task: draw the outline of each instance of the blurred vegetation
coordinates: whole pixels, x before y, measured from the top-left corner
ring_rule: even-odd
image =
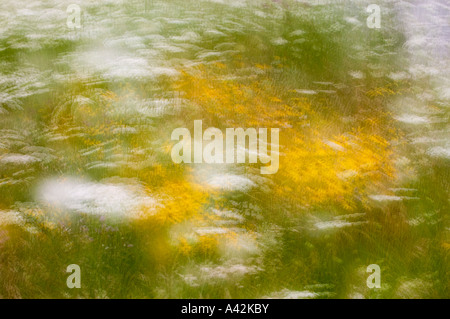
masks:
[[[147,2],[147,10],[142,10],[143,0],[86,7],[84,25],[117,17],[113,33],[118,39],[139,37],[149,51],[158,49],[158,34],[174,43],[161,45],[160,57],[179,73],[175,76],[166,75],[148,79],[136,77],[112,79],[101,72],[80,76],[85,67],[75,65],[76,57],[92,46],[91,39],[82,33],[73,39],[45,37],[40,48],[27,47],[27,33],[21,29],[0,39],[2,77],[15,76],[30,79],[30,83],[0,81],[1,90],[12,96],[16,89],[34,93],[2,102],[0,152],[3,160],[9,154],[28,155],[26,164],[2,162],[0,169],[0,215],[14,214],[15,221],[0,216],[0,298],[238,298],[285,297],[290,292],[307,292],[317,298],[449,298],[449,170],[448,159],[427,157],[406,143],[408,131],[393,119],[390,105],[395,99],[410,95],[419,84],[410,79],[392,80],[386,74],[406,68],[403,33],[389,26],[378,30],[365,27],[365,4],[313,6],[293,1],[254,1],[243,7],[218,3],[172,0]],[[256,187],[225,192],[205,183],[201,174],[217,173],[222,169],[174,164],[170,157],[170,134],[175,127],[191,127],[196,119],[202,119],[205,127],[280,127],[280,171],[275,175],[259,177],[256,164],[234,165],[226,170],[250,180]],[[74,176],[95,182],[131,185],[158,202],[156,206],[141,205],[133,218],[112,217],[84,212],[65,212],[35,199],[43,180],[57,176]],[[73,263],[80,265],[82,289],[66,288],[66,266]],[[381,266],[382,289],[368,289],[366,283],[368,264]],[[403,200],[376,201],[372,194],[386,194]],[[396,25],[394,13],[383,17],[383,25]],[[49,80],[42,92],[31,84],[42,79]],[[181,35],[195,39],[193,43],[175,38]],[[352,16],[360,25],[344,20]],[[140,103],[151,100],[144,108]]]

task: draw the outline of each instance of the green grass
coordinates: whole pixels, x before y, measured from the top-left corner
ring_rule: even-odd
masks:
[[[244,91],[252,89],[255,83],[286,100],[295,97],[294,89],[321,89],[319,82],[342,84],[336,94],[308,96],[302,100],[310,104],[321,124],[315,127],[324,139],[350,132],[354,128],[367,128],[366,121],[376,114],[388,114],[367,130],[375,134],[381,132],[390,144],[388,148],[396,159],[406,156],[415,161],[406,168],[414,171],[412,179],[399,179],[405,168],[399,168],[393,176],[384,176],[383,166],[376,170],[384,177],[377,179],[368,175],[366,184],[348,184],[352,207],[347,207],[331,195],[306,204],[292,196],[274,195],[283,183],[271,177],[252,191],[224,193],[200,191],[206,198],[195,199],[196,190],[188,189],[185,194],[170,187],[183,183],[198,185],[192,178],[192,167],[174,165],[165,149],[173,127],[189,127],[196,118],[224,127],[231,121],[246,123],[238,115],[225,121],[218,115],[213,117],[194,101],[185,99],[177,111],[156,117],[145,117],[135,113],[113,113],[120,107],[138,100],[184,98],[186,94],[179,80],[164,76],[156,79],[111,79],[100,71],[81,80],[76,73],[84,68],[71,59],[99,43],[99,39],[65,40],[49,39],[40,49],[14,48],[13,44],[28,42],[21,30],[0,39],[0,61],[5,64],[2,75],[26,74],[28,66],[38,70],[37,80],[47,80],[46,91],[14,100],[21,104],[19,109],[8,101],[0,105],[7,111],[0,116],[2,156],[9,153],[24,153],[23,146],[45,147],[45,159],[26,166],[1,164],[0,172],[1,181],[11,181],[0,186],[0,215],[12,209],[22,214],[23,222],[0,226],[0,298],[262,298],[284,290],[316,292],[316,298],[449,298],[449,268],[448,195],[450,175],[448,159],[433,159],[407,144],[408,129],[389,121],[391,103],[400,96],[410,94],[427,84],[410,81],[394,81],[386,77],[390,72],[402,70],[409,64],[402,48],[405,38],[401,31],[390,28],[375,30],[365,28],[365,6],[307,6],[289,0],[281,4],[264,0],[240,9],[216,3],[172,0],[151,2],[149,10],[143,13],[141,1],[85,8],[92,20],[85,20],[84,28],[92,27],[89,22],[119,14],[112,34],[129,40],[133,34],[143,41],[147,50],[160,50],[144,36],[159,34],[168,39],[188,31],[201,35],[199,41],[180,52],[161,51],[158,61],[190,74],[199,74],[187,62],[201,62],[206,75],[216,80],[221,76],[238,76],[232,82]],[[62,212],[35,199],[42,181],[55,176],[76,176],[100,183],[114,176],[131,179],[172,209],[163,223],[152,215],[140,221],[93,215],[86,212]],[[207,223],[212,208],[233,209],[244,217],[244,234],[256,234],[256,249],[230,249],[233,238],[199,237],[189,243],[189,252],[183,251],[177,237],[185,229]],[[415,189],[412,200],[376,203],[368,202],[365,195],[394,187]],[[315,222],[347,214],[365,214],[360,225],[319,231],[313,227]],[[202,268],[226,267],[239,264],[254,270],[241,275],[209,276]],[[224,53],[219,60],[227,67],[224,71],[198,58],[199,48]],[[81,289],[68,289],[66,268],[70,263],[81,266]],[[368,289],[366,266],[380,264],[382,289]],[[296,135],[313,139],[307,128],[297,126],[298,119],[292,119]],[[113,129],[126,125],[136,127],[137,135],[117,134]],[[113,167],[89,168],[96,161],[124,163]],[[395,93],[370,96],[367,91],[391,87]],[[364,25],[356,27],[342,20],[347,16],[357,17]],[[305,190],[292,181],[285,181],[300,198]],[[220,37],[207,36],[206,31],[214,28],[227,35]],[[359,69],[366,77],[361,80],[352,78],[348,73]],[[268,65],[269,69],[254,77],[255,65]],[[6,92],[17,90],[17,82],[0,86]],[[235,170],[252,177],[252,167],[239,167]],[[20,138],[6,138],[7,130],[19,131]],[[304,30],[303,41],[295,41],[295,30]],[[395,16],[383,16],[383,23],[393,25]],[[188,19],[184,24],[170,23],[164,19]],[[274,44],[273,40],[280,37],[290,42],[284,45]],[[374,76],[373,66],[377,66],[383,77]],[[395,131],[399,139],[391,142],[390,131]],[[63,79],[50,78],[52,73],[63,74]],[[188,275],[196,276],[195,284],[186,279]],[[96,146],[100,151],[82,155]],[[296,105],[294,111],[309,113]],[[413,219],[422,221],[417,226],[411,225]],[[325,158],[316,160],[320,164],[330,160]],[[80,103],[79,95],[89,100]],[[259,96],[251,91],[246,97]],[[132,125],[142,120],[146,125]],[[55,136],[68,137],[59,141]],[[339,156],[334,164],[339,167]]]

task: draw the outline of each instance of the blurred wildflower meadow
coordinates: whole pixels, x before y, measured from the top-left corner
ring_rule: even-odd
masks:
[[[450,227],[449,223],[450,139],[449,4],[446,0],[410,1],[178,0],[36,0],[1,0],[0,9],[0,298],[449,298]],[[272,175],[260,175],[260,164],[175,164],[171,158],[171,132],[178,127],[193,128],[194,120],[202,120],[204,128],[280,128],[279,171]],[[72,263],[81,267],[81,288],[68,289],[66,267]],[[381,288],[368,288],[366,266],[373,264],[381,266]],[[366,8],[373,3],[381,7],[381,28],[368,28]],[[80,25],[67,24],[69,5],[80,7]]]

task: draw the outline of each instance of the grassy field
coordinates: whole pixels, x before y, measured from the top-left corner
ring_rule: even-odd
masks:
[[[403,14],[410,9],[382,0],[382,28],[367,28],[367,1],[312,4],[305,1],[148,1],[53,1],[31,2],[2,1],[0,9],[0,298],[449,298],[449,182],[450,178],[449,133],[448,55],[434,57],[412,33],[411,17]],[[260,175],[260,164],[175,164],[171,157],[171,132],[178,127],[193,128],[194,120],[203,120],[203,128],[280,128],[280,165],[276,175]],[[73,2],[81,7],[81,29],[68,29],[66,7]],[[68,289],[66,267],[72,263],[81,267],[81,289]],[[369,264],[381,266],[381,288],[370,289],[366,283]]]

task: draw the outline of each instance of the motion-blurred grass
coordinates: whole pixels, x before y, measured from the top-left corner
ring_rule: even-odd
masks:
[[[448,158],[428,157],[408,143],[409,128],[393,120],[391,103],[412,94],[424,84],[410,79],[393,80],[386,75],[403,70],[408,64],[401,27],[397,29],[393,10],[383,17],[383,29],[367,29],[365,4],[312,6],[294,1],[254,1],[245,5],[173,0],[161,1],[137,1],[81,6],[85,12],[82,31],[60,31],[68,37],[43,34],[41,44],[32,46],[26,30],[20,28],[1,37],[2,90],[9,98],[2,99],[0,193],[0,296],[4,298],[248,298],[301,296],[319,298],[449,298]],[[219,167],[176,165],[170,159],[170,134],[175,127],[191,128],[195,119],[202,119],[205,127],[280,127],[280,171],[275,175],[262,177],[254,164]],[[41,184],[57,177],[56,187],[77,177],[81,186],[119,185],[152,199],[154,204],[139,203],[132,216],[69,210],[46,203]],[[126,64],[137,56],[165,68],[159,76],[142,76],[141,60],[130,66],[130,76],[117,74],[118,65],[101,65],[108,60]],[[255,187],[240,187],[227,191],[207,183],[218,172],[244,178]],[[81,289],[66,288],[66,266],[77,263],[81,268]],[[380,264],[382,289],[369,289],[366,285],[367,265]],[[98,206],[101,200],[81,203],[80,207]],[[389,200],[376,200],[373,194],[387,194]],[[54,3],[65,11],[66,3]],[[22,154],[21,160],[7,155]],[[106,196],[115,205],[113,194]]]

